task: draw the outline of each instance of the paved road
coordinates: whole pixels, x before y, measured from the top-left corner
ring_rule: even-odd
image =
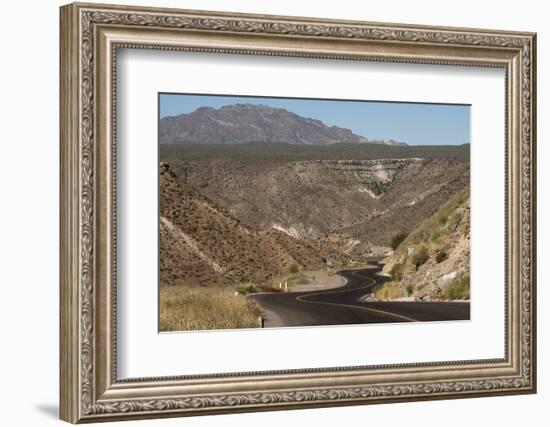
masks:
[[[265,315],[266,321],[265,327],[278,326],[307,326],[349,324],[380,323],[456,320],[468,320],[470,316],[470,303],[457,302],[360,302],[359,298],[370,292],[374,286],[387,280],[374,274],[382,268],[377,266],[372,268],[351,270],[344,270],[337,272],[348,281],[343,287],[331,289],[305,292],[269,293],[250,295],[260,306]]]

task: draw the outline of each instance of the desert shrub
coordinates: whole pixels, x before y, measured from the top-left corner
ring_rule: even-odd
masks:
[[[299,266],[297,264],[293,264],[290,268],[290,273],[295,274],[299,272]]]
[[[384,284],[378,288],[374,292],[374,297],[378,299],[387,300],[392,300],[401,297],[401,288],[398,282],[389,282]]]
[[[311,283],[312,279],[311,277],[307,275],[302,272],[292,273],[285,275],[275,277],[272,279],[269,288],[279,290],[279,282],[283,285],[284,290],[284,283],[287,283],[287,285],[291,290],[295,286],[299,285],[303,285]]]
[[[310,283],[310,279],[305,275],[302,274],[295,278],[295,284],[299,284],[301,285],[308,284]]]
[[[465,300],[470,299],[470,277],[466,274],[449,285],[445,291],[444,294],[445,299],[450,300]]]
[[[437,263],[441,263],[442,262],[448,258],[448,254],[444,251],[438,251],[436,255],[436,261]]]
[[[393,250],[394,250],[404,241],[407,236],[407,234],[403,232],[400,232],[398,233],[392,237],[390,245]]]
[[[408,284],[406,287],[406,291],[408,296],[411,296],[413,292],[414,288],[412,284]]]
[[[421,246],[417,248],[416,248],[413,255],[412,259],[413,263],[417,269],[426,262],[429,258],[429,254],[428,250],[426,246]]]
[[[309,284],[311,281],[310,277],[309,277],[303,273],[295,273],[297,274],[292,274],[283,279],[283,281],[287,281],[289,286],[300,285]]]
[[[432,241],[436,241],[442,237],[444,233],[444,231],[440,228],[438,228],[432,232],[430,236],[430,238]]]
[[[244,295],[258,292],[258,290],[254,285],[250,284],[246,285],[241,285],[236,288],[236,291],[240,294]]]
[[[404,278],[403,277],[404,264],[401,263],[397,263],[391,268],[390,273],[392,280],[396,281],[400,281]]]

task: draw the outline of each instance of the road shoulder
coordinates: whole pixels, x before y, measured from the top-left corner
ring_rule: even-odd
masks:
[[[299,285],[295,285],[291,287],[291,292],[305,292],[330,289],[337,288],[345,285],[346,279],[334,272],[329,273],[325,270],[318,270],[314,271],[304,271],[303,274],[310,278],[311,282],[307,284]]]

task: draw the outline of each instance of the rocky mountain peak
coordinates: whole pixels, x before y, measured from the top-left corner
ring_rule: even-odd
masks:
[[[171,117],[165,117],[160,120],[159,126],[160,142],[165,143],[210,144],[237,144],[253,142],[282,143],[304,145],[328,145],[336,143],[365,143],[369,142],[386,144],[386,141],[370,141],[364,136],[355,134],[349,129],[336,126],[328,126],[321,121],[316,119],[304,117],[282,108],[276,108],[266,105],[259,105],[247,103],[239,103],[220,107],[216,109],[209,107],[201,107],[192,112]]]

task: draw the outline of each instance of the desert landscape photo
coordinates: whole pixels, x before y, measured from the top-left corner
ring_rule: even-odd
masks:
[[[159,329],[163,332],[247,328],[470,320],[470,106],[462,105],[180,94],[159,94]]]

